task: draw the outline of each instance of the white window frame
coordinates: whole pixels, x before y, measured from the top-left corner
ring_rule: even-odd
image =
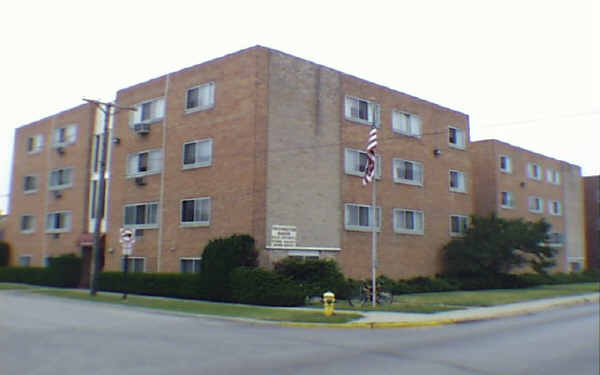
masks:
[[[423,131],[422,128],[422,118],[418,115],[398,110],[392,110],[392,131],[396,133],[411,137],[422,138]]]
[[[541,181],[542,177],[542,169],[540,165],[533,163],[527,163],[526,168],[526,173],[528,178],[533,179],[539,181]],[[534,173],[537,169],[538,173]]]
[[[538,213],[543,213],[544,209],[544,202],[543,198],[535,196],[529,196],[528,199],[528,209],[530,212],[540,214]],[[539,204],[539,209],[534,208],[532,202],[533,202],[538,200]]]
[[[448,126],[448,145],[451,147],[458,149],[464,150],[466,147],[466,133],[463,129],[452,126]],[[451,129],[455,130],[455,138],[456,138],[455,142],[451,142],[450,135],[451,133]]]
[[[56,147],[64,147],[70,145],[75,144],[77,139],[77,124],[71,124],[64,126],[60,127],[53,130],[53,145],[56,149]],[[59,136],[62,130],[64,130],[64,140],[59,139]]]
[[[129,265],[128,268],[128,272],[146,272],[146,257],[138,256],[129,256],[127,257]],[[143,265],[142,270],[135,270],[135,265],[136,261],[138,261],[141,260]],[[124,270],[125,257],[123,255],[120,259],[120,267],[122,273]]]
[[[448,174],[449,178],[449,190],[453,192],[465,193],[467,192],[466,185],[466,174],[462,171],[450,169]],[[458,187],[453,187],[452,184],[452,173],[457,173],[458,177]]]
[[[215,103],[215,82],[208,82],[202,84],[191,87],[186,89],[184,101],[184,110],[185,114],[192,113],[209,109],[213,107]],[[188,96],[191,91],[196,89],[201,90],[205,88],[207,88],[208,92],[208,102],[202,105],[198,104],[197,106],[191,107],[188,108]]]
[[[410,184],[408,185],[423,186],[424,184],[424,164],[416,161],[398,158],[393,158],[393,177],[395,183]],[[403,168],[402,163],[411,163],[413,172],[413,179],[407,179],[399,175],[398,170]]]
[[[449,232],[451,236],[463,236],[470,223],[470,219],[469,216],[464,215],[452,214],[453,215],[449,215]],[[453,218],[458,218],[459,231],[454,233],[453,229],[453,225],[452,224]],[[464,230],[460,230],[460,228],[464,228]]]
[[[500,171],[504,173],[508,173],[508,174],[512,173],[512,160],[509,156],[505,155],[500,155]],[[504,159],[505,163],[505,168],[502,167],[503,161]]]
[[[360,208],[368,208],[368,219],[370,222],[371,218],[372,205],[368,205],[353,203],[345,203],[344,206],[344,226],[346,230],[351,231],[372,231],[372,225],[360,225],[360,221],[357,226],[357,224],[350,224],[350,208],[355,207],[359,208],[359,222],[360,220]],[[376,205],[376,231],[379,232],[381,228],[381,207]]]
[[[48,176],[48,190],[51,191],[60,190],[72,187],[74,178],[73,167],[66,167],[64,168],[59,168],[51,170]],[[59,184],[53,184],[53,177],[57,172],[60,176],[61,171],[63,173],[63,180],[66,172],[69,180],[65,183]]]
[[[160,220],[159,203],[157,202],[144,202],[138,203],[126,204],[123,209],[123,222],[125,227],[129,227],[135,229],[154,229],[159,227]],[[146,207],[144,213],[145,217],[144,219],[145,223],[137,224],[137,210],[135,207],[143,205]],[[156,206],[156,223],[147,223],[151,212],[149,208],[152,204]],[[135,211],[134,223],[127,223],[127,209],[130,207],[134,207]]]
[[[18,261],[19,267],[29,267],[31,266],[32,256],[31,254],[20,254],[19,257]],[[28,259],[26,266],[25,264],[24,266],[23,261],[24,259]]]
[[[23,190],[24,194],[30,194],[38,192],[39,188],[39,181],[40,175],[38,174],[32,174],[30,175],[25,175],[23,178]],[[28,178],[32,178],[34,187],[29,189],[27,189],[27,182]]]
[[[180,202],[180,226],[209,226],[211,222],[212,214],[212,202],[211,197],[200,197],[196,198],[182,199]],[[194,221],[183,221],[183,206],[186,201],[194,201]],[[203,221],[201,220],[197,220],[196,215],[197,209],[196,205],[204,201],[208,201],[208,220]]]
[[[562,205],[560,201],[554,200],[548,200],[548,210],[551,216],[561,216],[562,214]],[[555,203],[557,208],[555,211]]]
[[[395,233],[405,234],[422,235],[424,234],[424,228],[425,222],[424,211],[411,209],[401,208],[393,208],[392,212],[393,216],[393,228]],[[409,212],[413,214],[413,222],[414,228],[410,229],[405,227],[400,227],[399,216],[397,216],[401,214],[405,214]]]
[[[181,257],[179,258],[180,262],[180,273],[200,273],[201,271],[201,262],[202,258],[200,257]],[[193,270],[190,272],[184,272],[183,263],[185,261],[192,261],[192,266]]]
[[[45,233],[61,233],[70,232],[72,229],[72,211],[54,211],[46,213],[46,220]],[[64,226],[58,227],[60,228],[56,228],[54,223],[51,228],[50,225],[51,216],[55,217],[56,215],[60,215],[61,219],[60,218],[61,223],[65,223]],[[52,220],[55,223],[55,219],[53,217]]]
[[[547,182],[548,182],[555,185],[560,185],[560,173],[557,171],[553,169],[547,169],[546,172]]]
[[[129,124],[129,128],[134,128],[136,124],[148,124],[163,120],[165,111],[165,101],[164,97],[158,97],[138,103],[133,106],[137,111],[130,111]],[[142,119],[144,106],[149,106],[150,110],[150,115],[147,119]]]
[[[35,135],[27,138],[27,140],[26,149],[28,154],[36,154],[41,152],[43,148],[44,142],[44,138],[43,134],[37,134]],[[29,148],[29,144],[31,141],[31,151]]]
[[[364,177],[365,171],[360,171],[352,167],[356,166],[350,164],[349,155],[356,153],[365,155],[367,158],[367,152],[360,150],[348,148],[345,148],[344,159],[344,166],[346,174],[360,177]],[[381,172],[382,160],[381,155],[376,153],[375,156],[376,157],[375,176],[376,180],[381,178]],[[360,155],[359,160],[360,162]]]
[[[515,203],[514,196],[513,192],[509,191],[501,191],[501,193],[500,206],[505,209],[514,209],[515,207]],[[507,203],[509,204],[504,204],[503,202],[503,198],[506,193],[507,199]]]
[[[26,234],[34,233],[35,232],[35,228],[36,220],[35,216],[31,214],[25,214],[20,217],[19,222],[19,229],[21,233]],[[24,229],[23,226],[23,219],[26,217],[31,218],[31,223],[30,228]]]
[[[372,101],[358,97],[347,95],[345,96],[344,107],[345,119],[354,122],[368,125],[372,125],[374,120],[377,128],[381,127],[380,126],[380,106],[376,103]],[[356,115],[356,111],[352,111],[354,102],[358,103],[359,107],[360,108],[360,102],[366,103],[367,107],[367,119],[360,118],[360,109],[358,111],[358,115]]]
[[[183,169],[191,169],[203,167],[207,167],[212,165],[213,147],[213,140],[209,138],[209,139],[196,140],[184,143],[182,150],[182,161]],[[185,151],[186,145],[190,144],[195,144],[195,156],[194,154],[195,162],[193,163],[185,164],[185,155],[186,157]],[[209,149],[209,156],[207,161],[197,161],[200,155],[200,151],[199,147],[207,144]]]
[[[129,178],[146,176],[148,175],[159,174],[162,172],[163,164],[163,152],[161,147],[156,149],[146,150],[142,151],[132,154],[128,154],[127,161],[126,171]],[[147,171],[139,171],[139,159],[142,154],[148,154]],[[133,166],[135,163],[135,171]]]

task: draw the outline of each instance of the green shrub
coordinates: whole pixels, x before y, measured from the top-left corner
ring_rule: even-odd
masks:
[[[287,258],[275,264],[274,267],[275,272],[292,280],[302,287],[306,296],[319,296],[328,291],[334,292],[337,298],[345,298],[348,294],[348,286],[344,277],[337,264],[334,260],[308,260],[304,261],[291,258]]]
[[[0,241],[0,267],[4,267],[9,265],[10,257],[10,246],[7,242],[3,241]]]
[[[238,267],[256,267],[258,254],[255,248],[255,241],[251,236],[235,234],[227,238],[220,238],[210,241],[204,250],[202,257],[200,279],[201,294],[205,295],[209,300],[220,301],[232,301],[231,272]]]
[[[81,259],[73,254],[68,254],[55,257],[50,257],[48,267],[48,279],[47,281],[49,286],[64,287],[77,287],[79,284],[81,279],[82,265]]]
[[[45,286],[62,287],[77,287],[80,281],[81,271],[81,259],[72,254],[50,258],[50,262],[48,267],[4,267],[0,268],[0,282],[9,282],[22,283]]]
[[[239,267],[235,269],[231,275],[231,281],[233,298],[236,302],[248,304],[275,306],[299,306],[304,304],[305,298],[304,289],[295,282],[277,273],[258,268]]]
[[[198,274],[156,273],[144,273],[138,272],[128,273],[126,279],[123,272],[101,272],[98,278],[99,290],[105,291],[156,296],[195,299],[203,299],[207,298],[200,293]]]

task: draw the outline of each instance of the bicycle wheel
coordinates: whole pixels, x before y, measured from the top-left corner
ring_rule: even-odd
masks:
[[[383,304],[381,305],[388,304],[392,304],[393,302],[393,295],[391,292],[383,291],[379,293],[378,294],[378,301],[377,299],[378,304]]]

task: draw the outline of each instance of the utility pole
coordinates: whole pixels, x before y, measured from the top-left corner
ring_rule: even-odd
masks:
[[[98,276],[100,271],[101,253],[100,247],[101,223],[104,217],[105,195],[105,180],[107,157],[107,148],[109,132],[109,117],[116,113],[111,113],[112,108],[130,110],[136,111],[136,108],[128,107],[119,107],[113,103],[97,101],[83,98],[83,100],[96,105],[104,114],[104,122],[99,165],[99,176],[95,200],[95,218],[93,238],[93,242],[92,263],[90,279],[90,295],[95,296],[98,289]]]

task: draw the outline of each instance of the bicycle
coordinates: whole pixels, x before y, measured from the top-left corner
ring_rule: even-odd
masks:
[[[349,305],[353,307],[364,307],[370,305],[372,302],[372,289],[370,285],[364,284],[361,286],[348,296],[347,300]],[[393,304],[393,294],[379,286],[377,287],[376,302],[379,305]]]

